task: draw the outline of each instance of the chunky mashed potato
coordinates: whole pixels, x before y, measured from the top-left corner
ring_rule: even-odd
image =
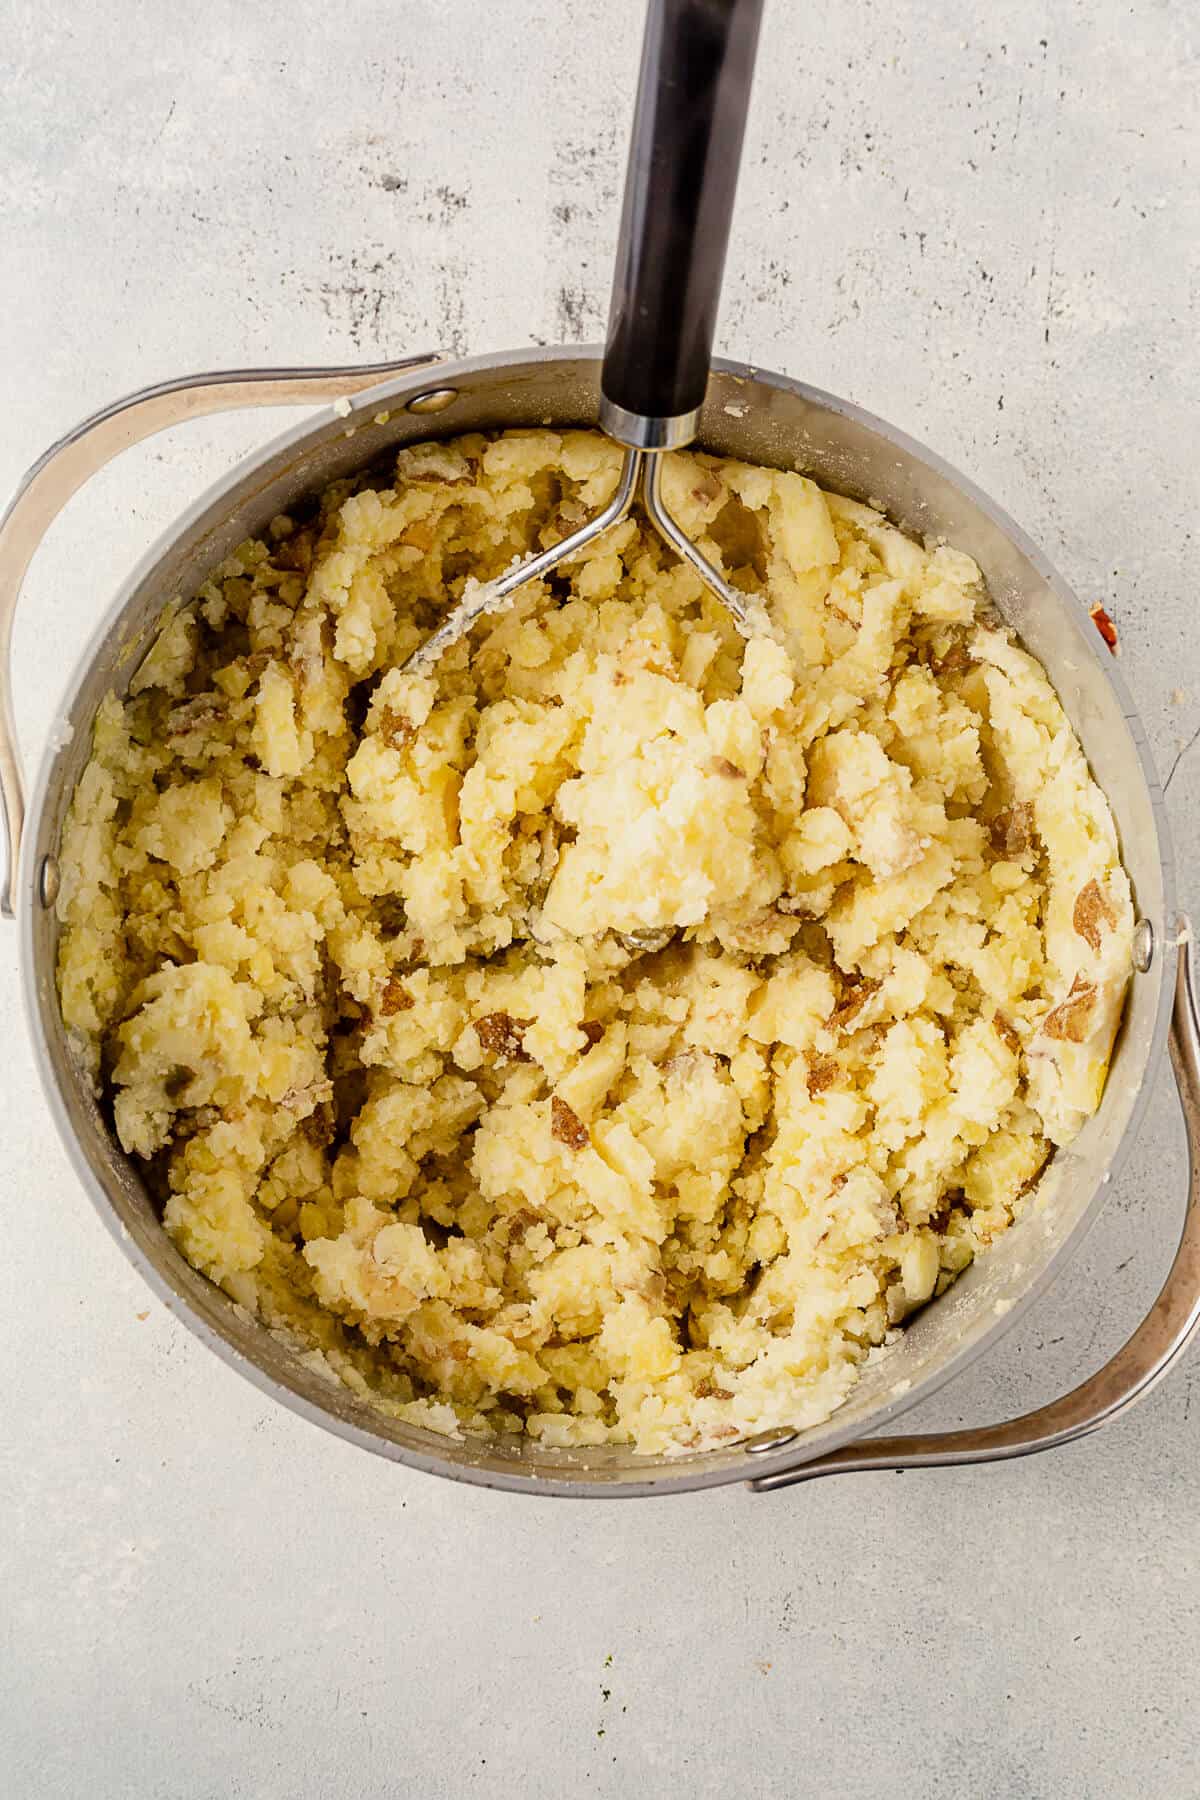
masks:
[[[407,448],[383,477],[331,489],[308,518],[278,519],[170,617],[125,697],[104,702],[63,841],[59,981],[64,1019],[185,1256],[231,1295],[390,1414],[442,1431],[526,1433],[554,1446],[629,1441],[648,1453],[714,1444],[769,1425],[817,1423],[840,1404],[869,1353],[1009,1225],[1049,1157],[1098,1105],[1130,967],[1131,900],[1109,811],[1044,673],[989,612],[976,565],[949,546],[915,544],[873,511],[789,474],[691,454],[667,459],[666,496],[682,523],[738,585],[765,597],[773,632],[744,645],[693,574],[634,516],[417,679],[399,670],[464,585],[563,535],[613,491],[620,453],[593,433],[529,431]]]

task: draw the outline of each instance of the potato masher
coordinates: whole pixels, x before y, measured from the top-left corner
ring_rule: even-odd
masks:
[[[639,493],[646,515],[675,554],[692,566],[747,639],[766,625],[762,605],[730,585],[671,515],[661,491],[662,454],[694,441],[704,401],[762,10],[762,0],[649,0],[601,381],[599,426],[625,450],[617,486],[607,506],[558,542],[486,583],[469,580],[455,609],[404,665],[408,673],[426,673],[479,619],[500,609],[515,592],[554,570],[627,515]]]

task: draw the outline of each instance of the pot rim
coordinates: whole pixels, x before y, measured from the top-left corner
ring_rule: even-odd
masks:
[[[636,1498],[699,1490],[785,1473],[845,1445],[873,1435],[972,1365],[1021,1319],[1066,1267],[1100,1213],[1102,1200],[1125,1163],[1142,1122],[1166,1043],[1173,986],[1170,940],[1155,947],[1157,991],[1153,1026],[1137,1092],[1108,1169],[1076,1223],[1007,1311],[903,1394],[894,1394],[863,1420],[814,1428],[770,1447],[779,1430],[766,1431],[759,1451],[753,1437],[705,1458],[703,1468],[689,1468],[689,1457],[647,1457],[648,1479],[562,1479],[523,1468],[514,1460],[510,1469],[454,1462],[383,1436],[325,1409],[267,1371],[191,1307],[120,1221],[73,1127],[54,1073],[38,1000],[34,937],[41,830],[49,782],[64,746],[53,726],[42,749],[29,803],[16,886],[23,1005],[43,1093],[70,1161],[109,1232],[163,1304],[220,1358],[271,1398],[341,1438],[389,1459],[443,1478],[507,1491],[570,1498]],[[399,396],[452,385],[459,378],[554,360],[598,369],[603,351],[597,346],[539,346],[450,360],[434,357],[380,382],[335,406],[322,407],[234,464],[161,532],[118,588],[71,670],[54,718],[66,718],[93,663],[130,601],[175,543],[191,526],[276,457],[360,413],[368,416]],[[854,402],[755,364],[714,357],[712,370],[738,381],[758,381],[862,425],[955,486],[1019,549],[1063,605],[1092,626],[1083,603],[1021,526],[971,481],[924,444]],[[1150,804],[1162,882],[1164,922],[1176,916],[1174,857],[1164,798],[1143,725],[1114,657],[1100,650],[1093,627],[1083,634],[1091,655],[1116,693],[1136,754]],[[821,1442],[806,1443],[819,1430]]]

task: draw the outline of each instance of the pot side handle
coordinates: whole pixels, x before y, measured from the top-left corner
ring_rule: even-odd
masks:
[[[1181,1240],[1170,1271],[1151,1310],[1126,1343],[1105,1366],[1066,1395],[1041,1408],[996,1425],[940,1434],[889,1437],[850,1445],[798,1467],[766,1475],[748,1484],[757,1492],[771,1491],[830,1474],[913,1469],[987,1462],[1033,1454],[1083,1437],[1129,1409],[1158,1383],[1200,1333],[1200,1011],[1197,1004],[1195,964],[1190,923],[1181,917],[1170,1049],[1186,1130],[1189,1166],[1189,1190]]]
[[[3,813],[7,851],[0,897],[0,916],[13,918],[16,876],[24,818],[24,791],[12,704],[11,657],[12,626],[25,575],[45,532],[70,498],[98,471],[122,451],[165,429],[205,415],[253,407],[317,405],[350,397],[373,387],[391,375],[445,360],[439,352],[365,366],[239,370],[186,376],[135,391],[90,416],[52,446],[28,469],[0,523],[0,809]]]

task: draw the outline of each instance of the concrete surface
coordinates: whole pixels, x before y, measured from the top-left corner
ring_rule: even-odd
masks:
[[[270,1406],[167,1319],[120,1259],[68,1169],[26,1059],[10,933],[0,948],[0,1042],[5,1060],[0,1328],[9,1376],[1,1448],[0,1789],[16,1797],[272,1800],[407,1795],[971,1796],[983,1800],[1194,1794],[1200,1362],[1195,1359],[1125,1422],[1059,1455],[999,1469],[841,1479],[766,1499],[738,1490],[647,1505],[571,1505],[463,1491],[380,1464]],[[1169,790],[1185,893],[1200,908],[1200,658],[1194,588],[1197,231],[1194,18],[1183,0],[944,7],[922,0],[801,7],[771,0],[719,344],[855,397],[939,448],[1012,509],[1085,595],[1109,605]],[[0,178],[5,413],[0,490],[59,432],[122,390],[196,367],[389,356],[440,343],[471,350],[601,335],[641,20],[635,0],[209,5],[202,8],[7,0]],[[1184,1188],[1181,1134],[1166,1080],[1100,1227],[1051,1295],[989,1361],[911,1419],[928,1427],[998,1417],[1055,1394],[1096,1365],[1140,1315],[1165,1267]],[[204,425],[130,455],[56,526],[29,585],[15,643],[16,711],[31,757],[95,610],[154,533],[278,418]]]

